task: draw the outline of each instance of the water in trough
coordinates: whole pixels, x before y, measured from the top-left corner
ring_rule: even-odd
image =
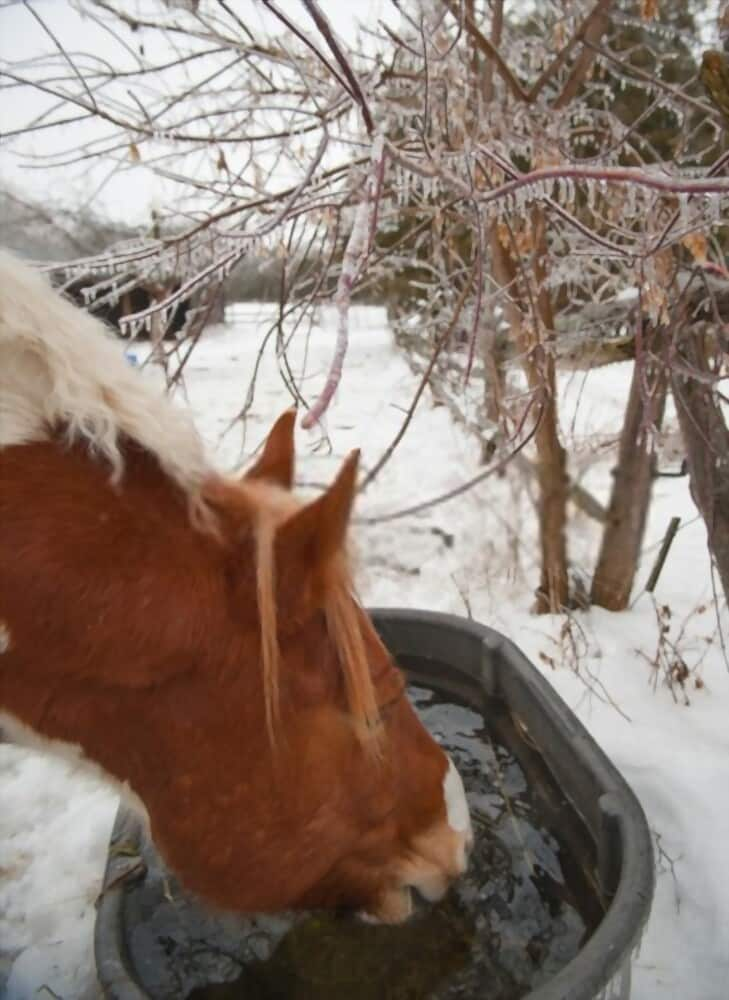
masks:
[[[140,982],[157,999],[187,997],[191,1000],[344,1000],[516,1000],[550,978],[575,956],[604,913],[594,879],[594,848],[577,814],[563,797],[534,749],[515,727],[501,704],[485,705],[483,714],[423,687],[410,686],[410,695],[428,728],[449,751],[463,777],[473,817],[476,842],[469,871],[440,904],[422,907],[411,921],[399,927],[371,926],[350,917],[316,913],[293,916],[239,918],[206,914],[167,878],[153,855],[145,858],[149,869],[142,889],[130,892],[126,910],[127,942]]]

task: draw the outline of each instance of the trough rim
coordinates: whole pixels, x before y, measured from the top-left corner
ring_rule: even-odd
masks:
[[[378,631],[394,641],[386,643],[395,657],[409,655],[427,659],[430,648],[427,632],[441,643],[471,641],[489,667],[482,670],[477,661],[454,668],[479,683],[485,694],[508,703],[507,690],[517,683],[535,711],[541,714],[563,744],[545,760],[560,785],[560,767],[568,769],[575,760],[597,786],[598,830],[592,822],[586,823],[597,840],[600,873],[618,880],[604,916],[578,954],[552,978],[524,996],[521,1000],[594,1000],[615,983],[621,1000],[629,998],[631,957],[638,948],[650,912],[655,883],[652,837],[642,807],[626,780],[541,673],[510,639],[485,625],[458,616],[429,611],[392,608],[367,609]],[[122,801],[113,827],[103,889],[97,904],[94,945],[98,977],[105,996],[118,1000],[155,1000],[134,983],[124,938],[125,860],[110,853],[114,843],[139,844],[145,835],[140,822]],[[393,631],[419,635],[424,648],[416,652],[411,645],[400,648]],[[584,817],[584,806],[566,793],[576,811]],[[432,659],[442,663],[442,654]],[[567,755],[560,765],[559,754]]]

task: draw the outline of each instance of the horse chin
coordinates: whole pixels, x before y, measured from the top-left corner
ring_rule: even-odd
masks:
[[[376,905],[371,909],[358,911],[357,915],[360,920],[366,923],[378,925],[383,924],[400,924],[408,920],[414,911],[414,905],[412,892],[410,886],[399,886],[385,891],[379,898]]]
[[[376,905],[370,909],[357,911],[357,917],[363,922],[376,925],[389,924],[402,924],[429,904],[437,903],[445,896],[449,888],[450,880],[441,873],[431,869],[414,879],[408,884],[388,890],[381,895]]]
[[[431,904],[439,902],[446,894],[451,884],[465,873],[474,840],[469,811],[462,780],[452,760],[448,757],[448,765],[442,781],[442,817],[425,830],[412,837],[396,869],[397,884],[380,892],[374,905],[359,912],[360,918],[369,923],[402,923],[413,915],[419,907],[416,900]]]

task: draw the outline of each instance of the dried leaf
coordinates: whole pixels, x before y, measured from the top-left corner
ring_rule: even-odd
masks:
[[[132,162],[137,163],[141,161],[141,155],[137,146],[133,141],[129,145],[129,155]]]
[[[716,50],[708,50],[703,53],[700,77],[712,102],[725,116],[729,117],[729,66],[726,55]]]
[[[653,280],[650,279],[645,281],[642,287],[642,293],[641,298],[643,311],[648,317],[653,326],[666,325],[669,318],[667,304],[667,298],[665,290]]]
[[[534,232],[530,224],[526,220],[515,233],[515,237],[517,249],[520,255],[524,256],[530,254],[535,248]]]
[[[654,19],[657,15],[658,11],[658,0],[641,0],[641,18],[646,21]]]
[[[540,650],[538,653],[538,657],[540,661],[544,663],[554,670],[556,667],[555,659],[544,652]]]
[[[518,255],[523,256],[530,254],[534,248],[534,235],[531,225],[526,219],[519,224],[513,222],[510,228],[503,220],[497,224],[497,234],[500,242],[504,248],[512,254],[515,250]]]
[[[706,263],[708,250],[707,241],[705,235],[699,231],[695,231],[684,236],[681,241],[684,247],[688,250],[692,257],[697,263],[702,265]]]

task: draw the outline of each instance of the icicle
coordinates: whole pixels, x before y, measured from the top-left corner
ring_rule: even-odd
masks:
[[[587,204],[591,212],[595,213],[597,193],[597,186],[593,178],[586,178],[585,185],[587,196]]]
[[[683,229],[687,228],[689,220],[689,207],[688,196],[684,193],[679,193],[678,196],[679,224],[679,228]]]
[[[129,337],[132,339],[136,339],[139,335],[142,329],[142,324],[139,319],[122,317],[120,321],[120,326],[123,332],[128,331]]]

